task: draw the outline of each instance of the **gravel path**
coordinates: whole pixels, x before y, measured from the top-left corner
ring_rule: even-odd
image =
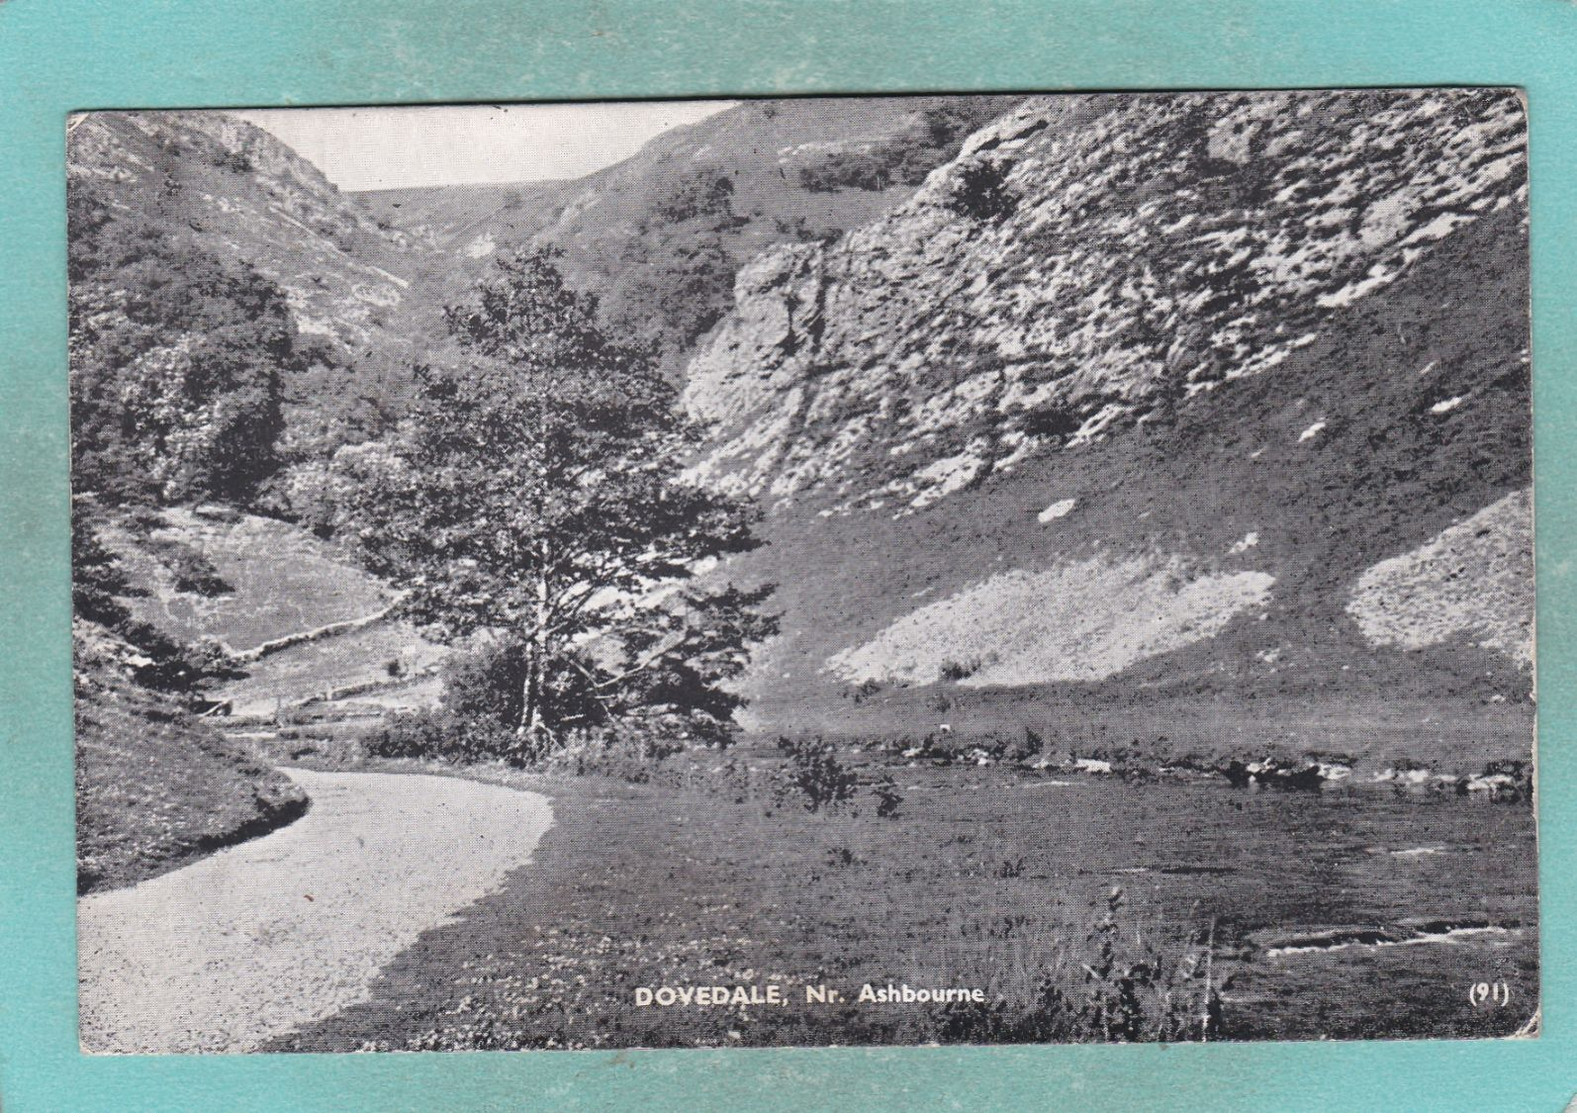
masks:
[[[526,861],[553,819],[547,798],[534,793],[441,776],[286,771],[312,798],[307,815],[287,827],[158,878],[78,901],[80,1036],[84,1050],[96,1053],[242,1052],[363,998],[378,970],[422,933],[498,886],[508,871]]]

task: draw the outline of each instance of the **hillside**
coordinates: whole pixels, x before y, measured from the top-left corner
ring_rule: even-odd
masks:
[[[155,230],[159,237],[249,265],[284,289],[299,334],[317,350],[311,367],[290,377],[287,444],[307,451],[342,440],[341,428],[376,430],[397,407],[413,361],[444,341],[443,306],[462,301],[497,256],[535,243],[563,251],[562,268],[573,284],[600,296],[605,325],[619,336],[657,346],[670,373],[678,377],[694,345],[729,308],[735,271],[770,244],[832,238],[887,211],[908,196],[930,168],[952,157],[965,136],[1018,98],[861,99],[839,98],[750,102],[658,137],[630,159],[577,181],[345,193],[270,133],[221,112],[91,113],[73,118],[68,135],[69,187],[78,204],[100,200],[117,219]]]
[[[426,244],[372,215],[352,196],[342,194],[319,170],[266,132],[221,112],[99,112],[73,117],[68,134],[68,183],[74,206],[100,202],[114,219],[153,232],[173,246],[183,245],[249,266],[284,290],[298,334],[317,349],[314,363],[287,383],[293,438],[309,437],[338,417],[352,416],[390,395],[390,386],[406,376],[417,338],[437,332],[438,308],[411,296],[411,277],[431,253]]]
[[[265,833],[298,817],[307,807],[307,797],[290,780],[243,745],[227,738],[182,707],[172,696],[138,684],[126,674],[125,664],[137,654],[103,626],[80,620],[74,625],[76,693],[76,820],[79,893],[124,886],[174,868],[214,850]]]
[[[100,533],[126,573],[134,594],[124,600],[133,616],[182,641],[212,640],[237,661],[243,676],[213,687],[208,694],[237,718],[269,720],[344,714],[359,703],[372,703],[375,710],[430,698],[435,686],[430,673],[443,651],[388,614],[397,595],[356,566],[343,550],[291,524],[207,505],[200,510],[170,509],[123,518]]]
[[[1529,390],[1522,108],[1514,94],[1489,92],[1036,98],[979,132],[904,205],[835,242],[770,249],[739,274],[735,307],[690,365],[686,402],[722,432],[698,474],[768,502],[771,545],[744,566],[778,585],[785,633],[757,672],[758,713],[842,706],[855,684],[970,690],[1043,685],[1367,690],[1518,698],[1528,692],[1531,610]]]
[[[495,255],[531,243],[562,251],[561,267],[573,285],[600,295],[605,326],[617,335],[657,345],[671,374],[678,376],[694,345],[729,308],[735,272],[771,245],[830,239],[879,216],[909,196],[932,168],[954,156],[966,135],[1018,102],[1020,97],[806,98],[744,102],[703,121],[665,133],[619,164],[572,182],[431,188],[373,192],[357,195],[369,210],[442,252],[423,261],[426,298],[439,303],[458,300]]]
[[[294,384],[294,438],[387,388],[439,333],[442,304],[460,298],[497,255],[526,244],[556,247],[570,282],[599,295],[605,326],[658,347],[693,413],[716,430],[695,474],[767,505],[769,546],[727,568],[777,585],[784,633],[759,659],[752,684],[761,723],[813,707],[855,717],[847,694],[871,686],[963,695],[1052,687],[1298,691],[1347,688],[1519,698],[1527,693],[1531,626],[1525,188],[1521,103],[1502,91],[750,101],[654,140],[631,159],[575,182],[410,190],[346,196],[266,134],[217,114],[102,114],[72,129],[73,188],[101,190],[116,207],[209,249],[244,256],[286,289],[299,329],[325,346],[318,366]],[[312,644],[288,650],[226,696],[245,705],[269,702],[272,670],[287,698],[369,684],[412,634],[373,624],[358,660]],[[169,529],[243,579],[250,531],[172,521]],[[227,606],[167,593],[152,600],[187,612],[153,620],[189,634],[237,622]],[[314,541],[271,540],[305,584],[315,577]],[[309,585],[305,626],[328,623]]]

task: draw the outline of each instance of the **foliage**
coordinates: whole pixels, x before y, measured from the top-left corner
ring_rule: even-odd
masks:
[[[496,641],[500,650],[486,668],[491,715],[512,722],[514,759],[534,762],[574,728],[640,719],[704,741],[725,740],[742,699],[722,687],[746,667],[748,647],[774,628],[756,609],[769,592],[703,584],[694,576],[699,563],[753,547],[752,514],[744,505],[687,484],[680,474],[696,433],[676,414],[674,393],[643,352],[613,343],[596,327],[596,300],[567,288],[549,252],[529,252],[503,260],[469,305],[449,308],[445,317],[468,363],[461,369],[421,369],[408,415],[378,453],[356,460],[338,512],[373,571],[403,588],[402,611],[426,631],[448,642],[473,638]]]
[[[1018,200],[1007,185],[1007,165],[992,161],[980,161],[963,164],[946,205],[955,213],[979,222],[998,222],[1013,214]]]
[[[835,808],[854,799],[858,789],[857,775],[839,761],[834,744],[823,742],[820,738],[803,740],[779,737],[778,745],[788,762],[783,774],[788,790],[797,795],[810,812]]]
[[[950,659],[944,661],[940,667],[940,674],[943,679],[949,681],[961,681],[977,673],[982,665],[981,657],[975,656],[963,661]]]
[[[1056,957],[1029,978],[1027,991],[1002,991],[986,1004],[950,1005],[940,1011],[943,1038],[955,1042],[1170,1042],[1220,1039],[1223,1035],[1221,991],[1229,981],[1214,976],[1214,932],[1189,950],[1165,950],[1125,917],[1124,891],[1114,887],[1101,903],[1081,945]]]
[[[609,273],[598,301],[599,322],[607,332],[631,344],[649,347],[666,378],[677,382],[682,376],[682,356],[732,307],[734,275],[742,260],[730,249],[751,219],[734,212],[734,179],[715,168],[703,167],[677,176],[654,189],[650,210],[637,221],[638,238],[624,245],[609,263]]]
[[[144,546],[159,558],[172,574],[174,587],[177,591],[208,597],[216,597],[232,592],[233,588],[223,577],[211,561],[199,551],[188,544],[175,540],[150,537],[144,540]]]
[[[876,801],[876,816],[883,818],[895,817],[904,798],[891,774],[884,774],[872,783],[871,792]]]
[[[659,223],[670,224],[687,221],[697,217],[724,214],[732,216],[732,198],[735,192],[733,180],[727,175],[711,170],[702,170],[675,181],[652,215]]]
[[[739,223],[732,216],[702,217],[680,226],[663,226],[649,232],[650,254],[632,260],[608,286],[602,317],[610,330],[652,348],[660,357],[666,377],[677,380],[683,371],[677,363],[733,306],[734,275],[739,263],[725,245],[725,235]]]
[[[96,491],[106,499],[168,502],[213,498],[246,504],[279,463],[275,445],[283,426],[281,373],[304,363],[284,292],[246,265],[230,263],[167,234],[152,223],[114,213],[87,182],[73,181],[68,200],[68,254],[74,486],[80,491]]]

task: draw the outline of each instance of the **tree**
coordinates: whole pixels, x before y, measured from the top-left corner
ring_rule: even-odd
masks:
[[[698,433],[677,414],[675,389],[659,376],[648,353],[612,343],[595,326],[596,300],[567,288],[549,252],[536,251],[503,260],[469,305],[448,308],[446,318],[463,360],[458,368],[419,368],[409,410],[381,454],[360,456],[342,515],[372,568],[404,590],[402,610],[429,633],[449,642],[478,636],[499,651],[479,672],[514,689],[497,704],[514,719],[514,751],[521,760],[536,759],[569,729],[639,718],[656,719],[676,731],[721,740],[741,699],[721,687],[745,668],[749,644],[770,634],[774,626],[756,609],[769,591],[703,584],[695,576],[702,562],[753,547],[751,509],[683,480],[684,456]]]
[[[116,213],[86,181],[73,180],[68,198],[68,256],[74,486],[115,502],[219,499],[245,505],[279,465],[275,444],[284,426],[281,372],[298,369],[305,360],[283,291],[246,265],[231,264],[195,247],[151,221]]]

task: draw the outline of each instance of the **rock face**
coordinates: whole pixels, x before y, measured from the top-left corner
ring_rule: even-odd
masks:
[[[783,633],[756,671],[756,708],[766,724],[839,702],[840,688],[1091,686],[1233,692],[1526,695],[1532,611],[1525,161],[1522,105],[1514,92],[1457,90],[1333,94],[1084,96],[1032,98],[975,134],[901,206],[834,242],[775,245],[737,273],[734,308],[690,363],[685,404],[717,432],[695,471],[711,483],[763,499],[772,545],[746,561],[777,586]]]
[[[970,137],[958,158],[935,171],[907,203],[834,243],[778,245],[737,274],[734,310],[690,365],[686,404],[723,433],[700,472],[723,487],[786,498],[815,494],[817,502],[913,511],[1044,451],[1085,444],[1132,423],[1163,417],[1182,400],[1236,378],[1267,374],[1320,337],[1332,314],[1385,290],[1452,233],[1520,201],[1525,187],[1522,104],[1514,91],[1427,91],[1344,93],[1035,97]]]
[[[573,285],[599,294],[603,326],[617,335],[656,346],[668,373],[679,376],[700,338],[729,310],[736,271],[774,243],[832,239],[887,212],[912,194],[930,170],[954,157],[966,137],[1022,99],[1013,96],[809,98],[745,101],[693,124],[662,133],[621,163],[574,181],[379,191],[357,196],[371,208],[440,251],[420,282],[437,302],[456,300],[497,255],[535,244],[560,251],[558,265]]]

